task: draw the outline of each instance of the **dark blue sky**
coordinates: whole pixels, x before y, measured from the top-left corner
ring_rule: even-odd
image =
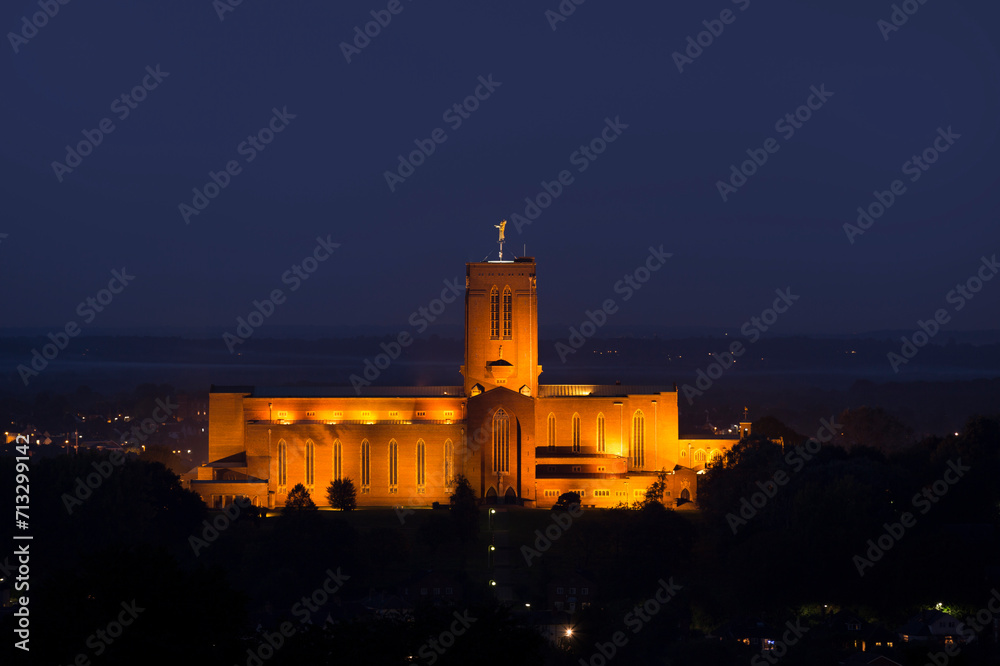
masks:
[[[227,327],[277,287],[288,297],[270,320],[276,325],[405,325],[410,313],[428,302],[471,261],[496,252],[494,223],[525,211],[525,202],[566,169],[574,180],[530,226],[507,226],[508,253],[523,248],[538,261],[541,324],[572,324],[615,292],[614,284],[644,262],[651,245],[674,255],[615,315],[614,325],[738,327],[772,303],[775,289],[788,287],[801,298],[775,328],[776,332],[847,333],[889,328],[908,329],[946,307],[952,331],[998,328],[1000,279],[988,283],[958,312],[947,293],[977,273],[983,256],[998,254],[1000,83],[996,2],[929,0],[885,39],[877,23],[893,14],[892,2],[804,2],[751,0],[680,3],[587,1],[553,29],[545,13],[560,2],[473,3],[401,0],[402,11],[347,62],[340,46],[389,4],[381,0],[285,3],[247,0],[220,18],[211,0],[178,3],[76,2],[67,4],[15,52],[8,34],[0,51],[3,207],[0,222],[3,325],[60,328],[72,319],[92,327]],[[844,226],[898,178],[907,189],[869,229],[849,242]],[[188,225],[178,208],[232,159],[240,172]],[[123,266],[136,278],[88,325],[76,310]],[[440,127],[447,139],[391,192],[384,174]],[[318,235],[342,244],[294,293],[281,275],[314,251]],[[771,137],[778,150],[724,202],[717,185]],[[115,126],[77,167],[56,177],[53,165],[107,117]],[[679,73],[674,56],[725,10],[731,23]],[[252,161],[240,144],[270,123],[275,107],[295,116]],[[499,84],[457,128],[443,114],[490,77]],[[903,164],[933,145],[940,128],[953,134],[950,144],[914,183]],[[775,122],[808,102],[813,85],[832,93],[791,136]],[[627,125],[593,162],[572,154],[599,136],[609,117]],[[41,11],[36,3],[7,2],[0,11],[3,33],[22,32],[23,18]],[[157,67],[167,74],[124,119],[121,97]],[[443,321],[460,323],[461,307],[452,307]]]

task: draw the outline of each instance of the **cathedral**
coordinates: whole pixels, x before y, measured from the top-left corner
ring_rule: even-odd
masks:
[[[683,507],[696,499],[698,474],[722,456],[739,438],[683,437],[678,433],[678,394],[675,386],[539,384],[543,369],[539,363],[536,264],[532,256],[504,260],[500,260],[466,263],[464,364],[460,368],[461,386],[367,386],[357,390],[353,387],[280,388],[253,386],[212,386],[209,398],[209,462],[196,469],[190,485],[210,507],[222,507],[240,497],[266,508],[282,507],[291,488],[302,482],[318,506],[329,505],[325,491],[333,479],[351,478],[357,490],[357,506],[429,507],[435,502],[447,504],[458,474],[467,477],[478,495],[487,501],[550,508],[563,492],[579,492],[584,506],[607,507],[641,500],[659,472],[666,471],[665,505]],[[749,434],[749,423],[740,423],[740,436]]]

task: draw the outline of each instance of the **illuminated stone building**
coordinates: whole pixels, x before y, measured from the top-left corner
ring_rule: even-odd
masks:
[[[461,385],[429,387],[364,387],[359,396],[353,387],[308,388],[212,387],[209,405],[209,463],[199,468],[191,485],[210,506],[221,506],[241,495],[264,507],[282,506],[291,487],[302,482],[318,505],[327,505],[326,488],[334,478],[349,477],[358,489],[358,506],[423,506],[448,501],[457,474],[466,475],[481,498],[549,508],[562,492],[579,491],[584,505],[607,507],[640,499],[660,470],[668,471],[666,500],[695,499],[698,472],[722,455],[738,438],[682,437],[678,432],[678,395],[675,386],[549,385],[539,383],[536,263],[531,257],[466,264],[465,343]]]

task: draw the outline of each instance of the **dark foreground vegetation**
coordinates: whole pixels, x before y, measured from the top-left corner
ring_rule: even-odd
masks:
[[[958,435],[910,443],[906,432],[881,449],[856,443],[864,434],[846,434],[819,448],[771,418],[756,422],[755,433],[701,478],[698,511],[673,511],[653,501],[643,508],[554,512],[460,504],[450,510],[317,510],[302,506],[267,516],[249,506],[211,513],[162,463],[129,458],[87,493],[77,483],[109,461],[91,454],[56,456],[31,464],[30,591],[12,594],[29,596],[32,663],[118,663],[291,664],[593,664],[614,647],[614,664],[748,664],[758,651],[740,642],[738,627],[751,623],[777,628],[794,621],[807,630],[782,656],[781,664],[838,664],[854,651],[833,619],[848,611],[868,626],[892,633],[922,609],[942,608],[961,619],[982,610],[999,584],[1000,420],[977,417]],[[952,665],[997,663],[993,630],[987,628],[949,660]],[[577,603],[572,614],[551,614],[556,587],[586,584],[590,601]],[[901,664],[925,664],[931,648],[897,642],[891,654]],[[0,550],[1,590],[13,591],[17,557]],[[13,457],[0,458],[4,488],[15,475]],[[125,604],[140,610],[129,626],[115,627]],[[0,625],[9,648],[15,622],[8,609]],[[12,544],[12,520],[3,522],[3,544]],[[763,435],[783,438],[783,448]]]

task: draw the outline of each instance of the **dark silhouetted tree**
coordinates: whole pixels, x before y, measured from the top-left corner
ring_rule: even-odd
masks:
[[[553,507],[554,509],[559,508],[568,508],[574,504],[578,506],[581,504],[581,498],[579,493],[571,491],[570,492],[562,493],[558,498],[556,503]]]
[[[839,415],[838,420],[843,426],[842,435],[837,437],[832,441],[849,449],[859,445],[872,447],[887,455],[903,450],[916,442],[913,431],[893,415],[881,408],[862,407],[846,410]]]
[[[350,478],[345,478],[333,480],[327,489],[327,497],[331,505],[335,508],[345,511],[353,510],[357,507],[356,495],[357,497],[356,488]]]
[[[308,491],[303,484],[299,483],[294,486],[288,495],[285,504],[285,509],[294,511],[305,510],[316,510],[317,508]]]
[[[466,542],[474,540],[478,529],[478,517],[479,509],[475,491],[466,477],[458,474],[455,481],[455,491],[450,497],[451,516],[460,540]]]
[[[667,487],[666,480],[666,471],[662,469],[657,475],[657,481],[653,482],[646,490],[644,498],[640,504],[640,508],[648,506],[652,504],[658,504],[662,505],[662,500]]]

